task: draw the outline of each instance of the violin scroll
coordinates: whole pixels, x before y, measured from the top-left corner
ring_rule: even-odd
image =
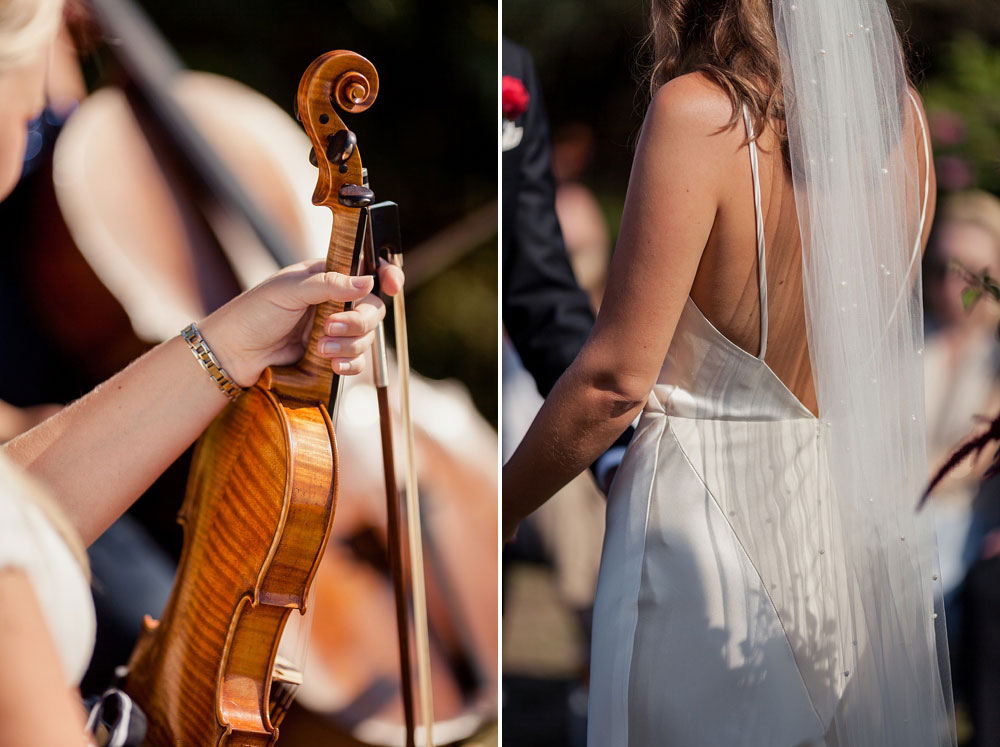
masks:
[[[369,108],[377,96],[379,84],[377,72],[371,62],[354,52],[337,50],[323,54],[312,63],[303,75],[298,88],[297,101],[298,114],[313,146],[309,159],[319,168],[318,182],[312,198],[313,204],[331,206],[343,203],[340,197],[341,187],[346,184],[363,185],[362,168],[354,134],[347,128],[337,112],[337,108],[349,113],[359,113]]]
[[[375,100],[378,89],[378,81],[373,66],[369,69],[374,78],[374,87],[371,80],[364,73],[357,71],[349,71],[342,74],[337,81],[330,101],[350,113],[356,113],[366,110]],[[368,61],[363,58],[359,58],[369,65]]]

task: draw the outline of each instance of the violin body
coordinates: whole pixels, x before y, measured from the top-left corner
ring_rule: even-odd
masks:
[[[126,691],[141,705],[149,720],[147,743],[155,747],[182,744],[215,745],[271,745],[277,738],[279,723],[291,701],[290,692],[301,680],[301,673],[276,665],[277,647],[289,615],[303,613],[308,589],[320,562],[331,529],[336,501],[337,457],[333,427],[325,405],[304,406],[300,400],[283,398],[270,389],[271,375],[267,374],[216,419],[200,440],[195,453],[185,501],[179,516],[185,532],[184,547],[171,599],[159,623],[147,617],[129,665]]]

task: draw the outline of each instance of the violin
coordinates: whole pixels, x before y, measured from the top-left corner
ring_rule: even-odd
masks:
[[[185,536],[177,577],[167,606],[159,622],[147,616],[129,664],[124,689],[147,714],[149,745],[202,744],[268,745],[277,739],[278,727],[302,678],[301,664],[280,653],[288,620],[306,612],[311,586],[331,531],[337,495],[338,468],[336,439],[331,412],[335,414],[340,380],[316,350],[326,318],[347,305],[330,302],[317,307],[306,351],[295,366],[271,367],[209,426],[196,448],[180,519]],[[350,275],[359,272],[365,228],[362,211],[371,201],[355,139],[338,115],[333,104],[351,114],[367,110],[378,93],[378,76],[370,62],[352,52],[334,51],[319,57],[304,73],[298,92],[298,110],[315,149],[320,174],[312,201],[333,211],[333,224],[326,269]]]

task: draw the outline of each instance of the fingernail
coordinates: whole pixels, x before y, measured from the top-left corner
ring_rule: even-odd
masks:
[[[331,340],[326,340],[321,343],[321,353],[326,354],[332,354],[340,351],[342,347],[341,343]]]
[[[347,333],[347,327],[346,323],[340,322],[330,322],[327,327],[327,335],[334,336]]]
[[[351,282],[354,287],[360,289],[368,289],[373,283],[373,278],[370,276],[359,276],[357,277],[352,277]]]
[[[350,370],[350,363],[346,361],[339,361],[336,366],[337,373],[341,373],[346,372]]]

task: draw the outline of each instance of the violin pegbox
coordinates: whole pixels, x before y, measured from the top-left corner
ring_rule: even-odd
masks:
[[[374,67],[367,59],[351,51],[337,50],[320,55],[307,69],[300,80],[297,96],[297,113],[312,144],[309,160],[319,170],[318,181],[311,200],[315,205],[363,207],[371,202],[371,192],[364,183],[361,161],[355,134],[348,129],[337,112],[337,108],[349,113],[364,112],[374,102],[378,91],[378,76]]]

